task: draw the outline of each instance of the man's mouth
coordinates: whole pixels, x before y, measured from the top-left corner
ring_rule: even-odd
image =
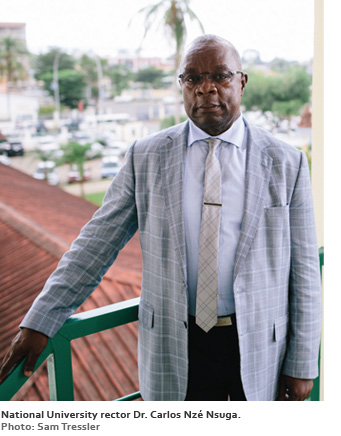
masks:
[[[219,110],[220,109],[220,105],[216,104],[205,104],[197,107],[197,110],[201,112],[215,112]]]

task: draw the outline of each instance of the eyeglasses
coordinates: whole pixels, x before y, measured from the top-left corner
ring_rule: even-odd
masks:
[[[209,79],[218,84],[222,84],[222,85],[226,84],[231,81],[234,76],[238,74],[244,75],[245,73],[241,71],[228,71],[225,73],[213,73],[215,74],[206,73],[194,74],[190,73],[180,74],[178,77],[182,84],[186,84],[187,86],[200,84],[203,80],[203,75],[207,75]]]

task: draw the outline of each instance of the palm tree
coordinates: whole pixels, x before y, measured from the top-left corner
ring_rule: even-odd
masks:
[[[145,13],[145,31],[142,40],[142,42],[152,27],[157,23],[163,26],[166,30],[169,38],[175,42],[174,69],[174,82],[176,101],[176,111],[175,118],[177,124],[180,119],[180,104],[178,96],[177,83],[177,74],[179,69],[182,53],[186,40],[187,33],[186,18],[196,21],[199,25],[200,29],[204,34],[204,28],[201,22],[193,11],[189,6],[190,0],[161,0],[158,3],[144,7],[138,13]],[[162,17],[160,21],[159,17]]]
[[[57,165],[69,164],[71,169],[72,165],[76,165],[79,173],[80,182],[80,187],[81,195],[84,199],[85,195],[84,186],[84,178],[85,168],[84,166],[87,159],[87,154],[91,147],[91,143],[89,143],[82,145],[76,142],[72,141],[62,147],[64,154],[60,159],[56,161]]]
[[[6,86],[7,99],[8,115],[10,120],[10,104],[9,85],[12,84],[17,83],[18,80],[22,80],[28,77],[27,69],[25,63],[24,56],[29,55],[25,45],[22,41],[15,39],[10,36],[7,36],[0,39],[0,77],[5,78]]]

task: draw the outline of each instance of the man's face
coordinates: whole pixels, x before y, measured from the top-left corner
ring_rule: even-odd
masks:
[[[240,103],[247,80],[247,75],[237,74],[233,75],[231,79],[215,80],[213,79],[222,77],[229,71],[236,71],[240,70],[238,62],[233,56],[231,49],[226,45],[215,42],[211,42],[202,47],[194,48],[185,56],[182,66],[180,84],[182,88],[184,101],[184,106],[187,114],[192,121],[200,128],[209,134],[215,136],[229,129],[233,123],[240,115]],[[201,80],[197,80],[200,76]]]

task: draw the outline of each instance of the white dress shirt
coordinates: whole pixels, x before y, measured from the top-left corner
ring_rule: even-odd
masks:
[[[222,203],[219,248],[218,285],[218,317],[234,313],[235,309],[233,290],[233,271],[243,215],[245,191],[247,129],[241,115],[228,130],[217,136],[222,141],[217,150],[217,154],[221,168],[222,190],[221,195]],[[189,119],[188,143],[185,166],[184,187],[184,203],[183,207],[187,266],[187,281],[189,293],[189,314],[195,315],[198,268],[198,259],[204,179],[205,162],[209,149],[208,142],[204,140],[211,137],[199,128]]]

